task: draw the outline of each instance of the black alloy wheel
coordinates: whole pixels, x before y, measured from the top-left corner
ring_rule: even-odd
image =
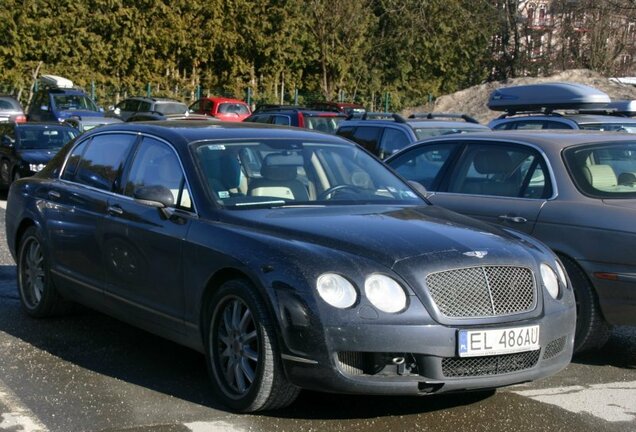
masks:
[[[33,317],[39,318],[63,314],[69,311],[71,304],[61,297],[51,279],[48,265],[47,252],[41,237],[35,226],[30,226],[21,237],[18,249],[17,272],[17,283],[21,304],[26,313]]]
[[[206,356],[215,392],[222,402],[233,410],[244,412],[277,409],[291,404],[297,397],[299,389],[288,381],[283,371],[275,333],[266,309],[252,285],[245,280],[232,280],[223,284],[215,294],[209,304],[210,317],[206,340]]]

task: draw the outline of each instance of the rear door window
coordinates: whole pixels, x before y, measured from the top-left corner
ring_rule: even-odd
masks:
[[[91,142],[87,144],[85,149],[75,148],[68,162],[62,177],[75,182],[107,191],[114,191],[117,185],[116,183],[127,158],[137,137],[130,134],[105,134],[94,137]],[[74,164],[78,159],[77,167],[73,170]]]
[[[380,141],[379,148],[379,156],[383,159],[389,156],[395,152],[409,145],[411,141],[408,136],[404,131],[398,129],[390,128],[386,128],[384,132]]]
[[[463,153],[450,177],[448,192],[468,194],[528,198],[547,198],[551,193],[551,186],[545,163],[542,156],[535,150],[529,147],[481,143],[469,145]]]
[[[372,153],[378,155],[378,142],[380,135],[383,129],[379,127],[359,126],[355,132],[353,138],[353,140]]]

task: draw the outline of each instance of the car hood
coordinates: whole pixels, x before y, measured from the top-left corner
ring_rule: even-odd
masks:
[[[451,255],[462,260],[486,262],[499,259],[504,255],[528,260],[531,256],[528,247],[511,234],[484,223],[435,206],[396,207],[378,206],[329,206],[318,208],[279,208],[267,210],[253,210],[232,212],[233,223],[244,224],[280,238],[314,244],[368,258],[391,268],[404,261],[416,258],[429,262],[438,261]]]
[[[104,117],[104,113],[98,111],[82,110],[60,110],[58,114],[59,117],[62,118],[78,117],[82,118],[87,117]]]
[[[41,163],[45,164],[49,162],[61,148],[51,148],[49,149],[23,149],[19,151],[20,156],[23,161],[27,163]]]

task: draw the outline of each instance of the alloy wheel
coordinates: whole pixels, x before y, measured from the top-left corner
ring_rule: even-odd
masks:
[[[27,243],[24,246],[23,253],[21,257],[20,276],[20,288],[23,293],[23,298],[27,307],[33,309],[37,307],[41,301],[44,293],[45,283],[45,276],[44,259],[40,243],[33,237],[26,239]]]
[[[224,301],[220,303],[217,309],[215,331],[215,338],[218,365],[222,376],[221,379],[231,394],[240,397],[248,393],[255,380],[259,361],[259,339],[255,321],[251,311],[244,301],[236,297],[229,297]]]

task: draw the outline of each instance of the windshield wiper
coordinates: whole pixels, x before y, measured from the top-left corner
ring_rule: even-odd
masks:
[[[273,200],[271,201],[263,201],[245,202],[235,203],[230,206],[240,208],[250,207],[267,206],[271,207],[276,206],[284,206],[287,202],[283,200]]]

